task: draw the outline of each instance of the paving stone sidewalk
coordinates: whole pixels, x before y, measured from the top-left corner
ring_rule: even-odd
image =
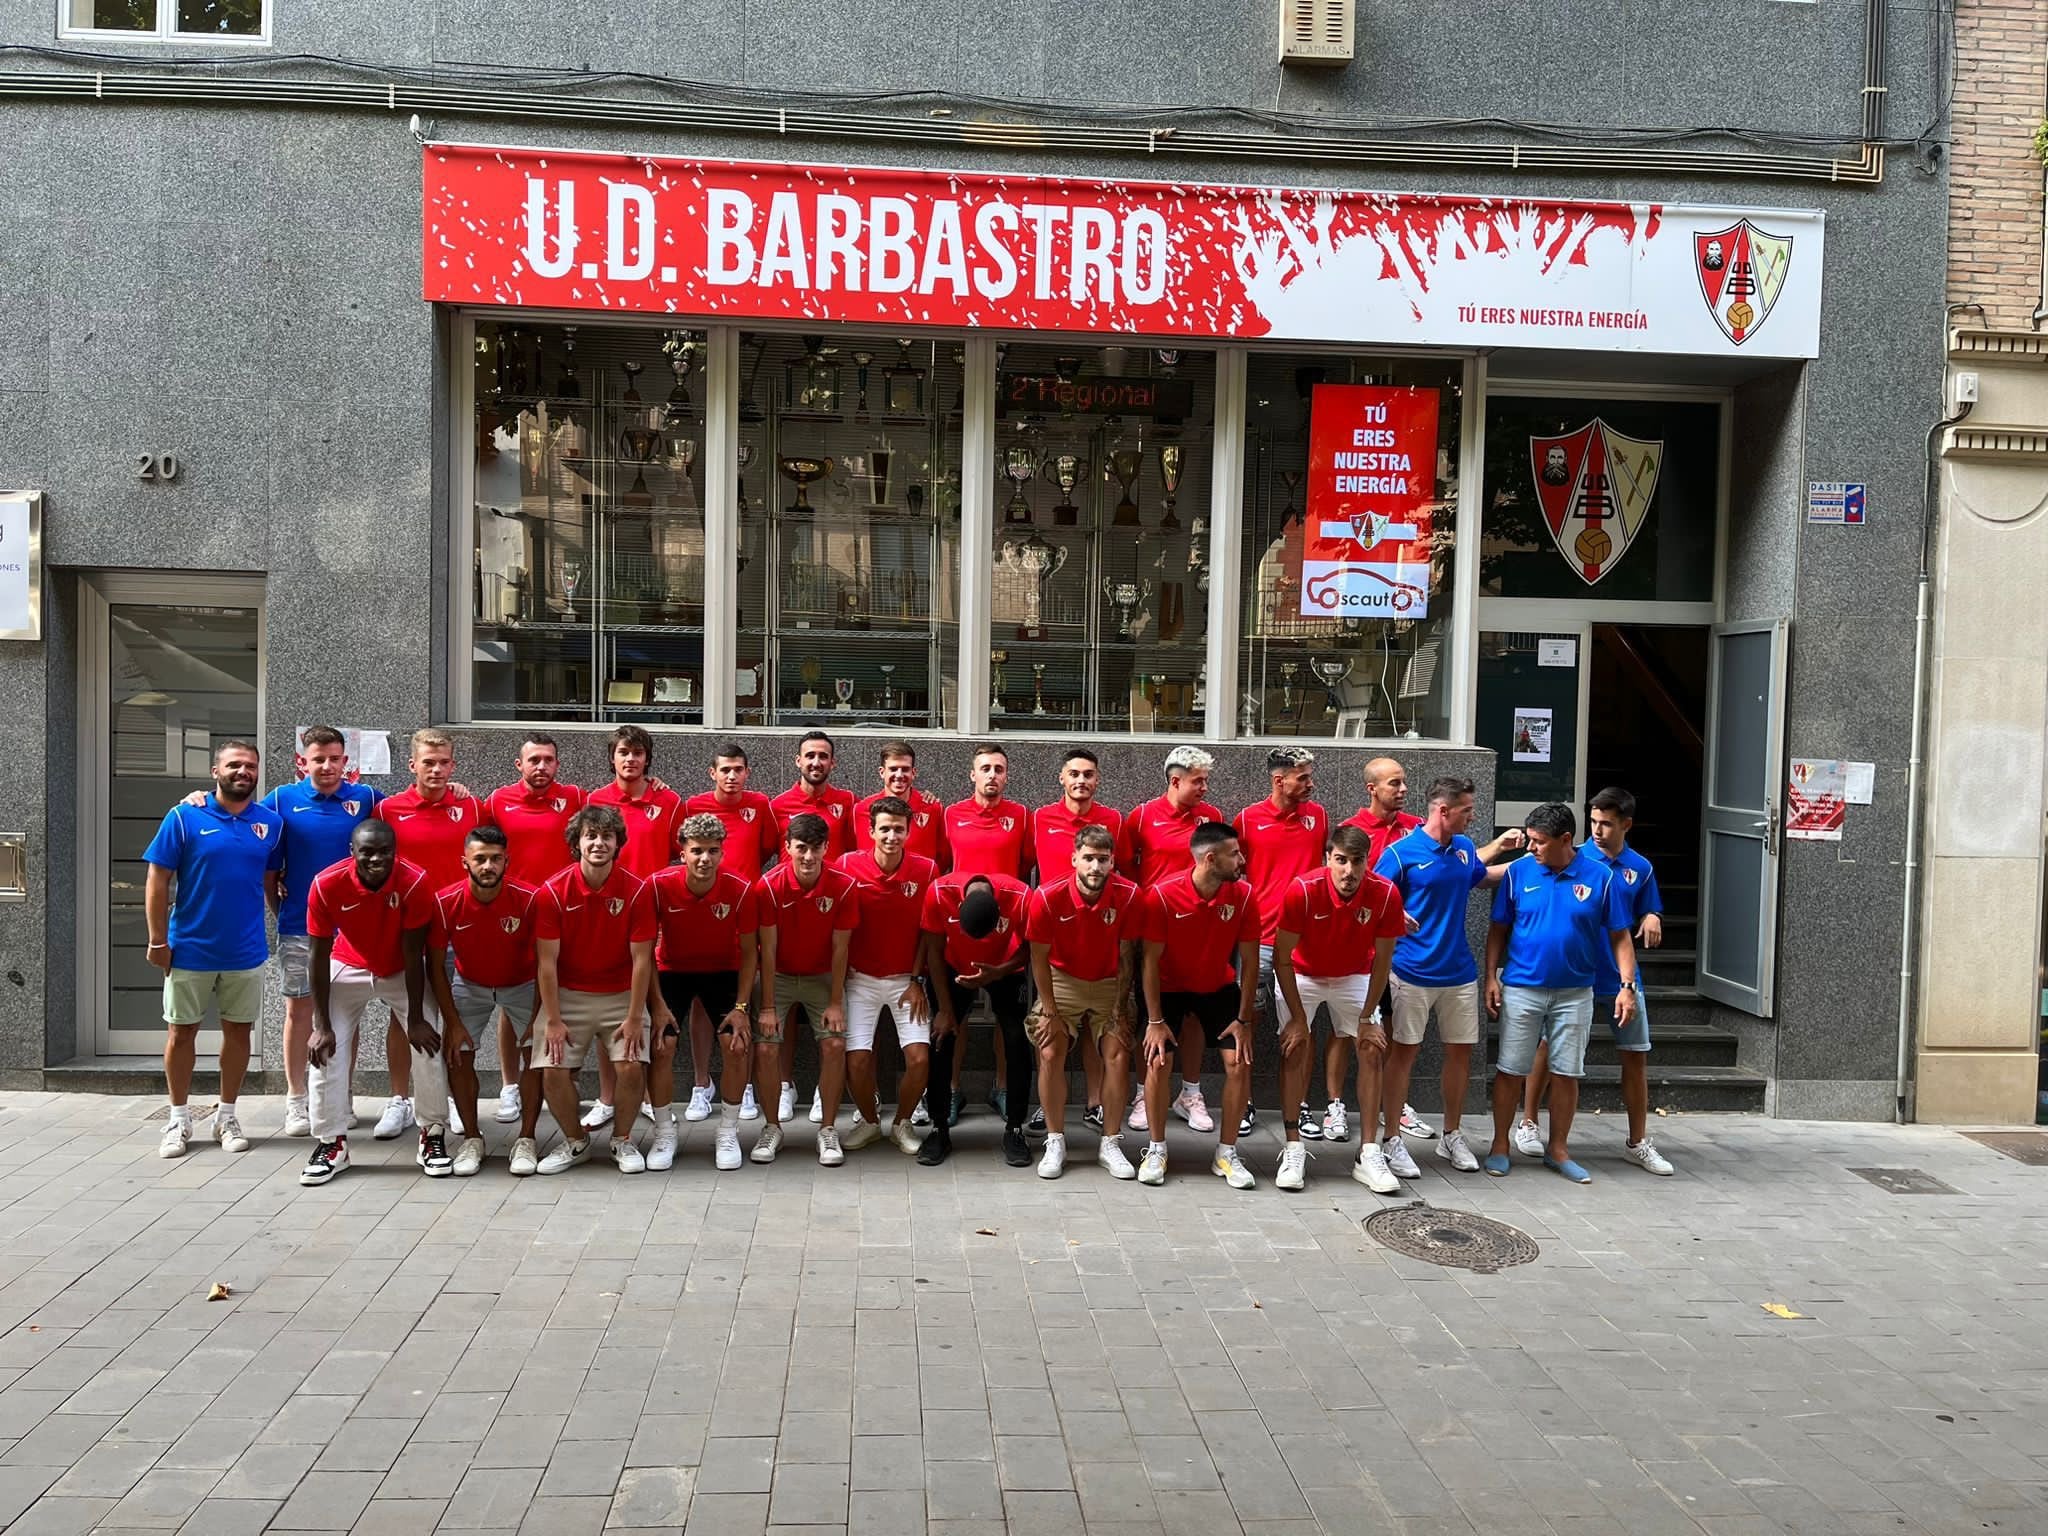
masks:
[[[1346,1177],[1351,1147],[1322,1149],[1302,1195],[1273,1189],[1274,1133],[1247,1139],[1260,1190],[1230,1192],[1180,1132],[1164,1189],[1114,1183],[1093,1164],[1094,1136],[1077,1125],[1064,1180],[1001,1167],[992,1118],[969,1119],[953,1163],[925,1171],[886,1143],[820,1170],[804,1124],[777,1166],[715,1174],[708,1125],[690,1127],[676,1171],[625,1179],[601,1160],[559,1178],[512,1180],[498,1157],[473,1181],[418,1178],[408,1145],[351,1138],[357,1168],[322,1191],[296,1185],[307,1143],[275,1140],[279,1101],[244,1103],[256,1148],[232,1158],[201,1137],[183,1161],[156,1158],[160,1110],[141,1100],[0,1094],[0,1528],[25,1536],[110,1532],[512,1532],[572,1536],[636,1530],[1048,1536],[1314,1536],[1318,1531],[1599,1536],[1935,1536],[2048,1530],[2048,1175],[1946,1130],[1675,1117],[1655,1126],[1680,1175],[1660,1181],[1620,1162],[1618,1122],[1589,1120],[1578,1143],[1596,1181],[1583,1190],[1522,1161],[1505,1181],[1453,1174],[1420,1144],[1420,1198],[1510,1221],[1542,1244],[1536,1263],[1486,1276],[1394,1256],[1361,1230],[1381,1200]],[[1894,1194],[1853,1168],[1920,1169],[1954,1193]]]

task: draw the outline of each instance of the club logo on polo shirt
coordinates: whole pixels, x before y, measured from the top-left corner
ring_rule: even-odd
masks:
[[[1235,909],[1235,905],[1226,903],[1221,907],[1221,916],[1224,922],[1229,922],[1234,917]]]
[[[1008,832],[1014,829],[1015,822],[1013,817],[1005,816],[1000,819],[1000,826],[1003,831]]]
[[[733,908],[727,903],[718,903],[712,909],[715,920],[724,921],[730,914]]]
[[[744,822],[750,823],[754,821],[756,813],[755,808],[750,806],[741,807],[740,814]]]
[[[516,915],[502,919],[500,924],[502,931],[508,935],[516,934],[521,926],[522,919]]]
[[[913,879],[901,882],[901,894],[907,898],[916,896],[920,888],[919,882]]]
[[[452,805],[446,808],[445,814],[451,822],[458,822],[462,819],[463,811],[461,805]]]
[[[1581,902],[1587,901],[1592,891],[1589,884],[1579,883],[1572,887],[1575,898]]]
[[[652,820],[657,818],[660,813],[661,807],[652,803],[645,807],[644,814],[647,819]]]
[[[1303,826],[1310,831],[1314,831],[1317,824],[1316,818],[1311,815],[1302,817]]]
[[[1011,924],[1009,918],[999,916],[995,931],[1000,934],[1007,934],[1011,929]]]
[[[395,910],[399,908],[401,900],[399,893],[395,890],[387,896],[387,906],[391,909]]]
[[[351,817],[359,814],[362,802],[358,800],[347,800],[342,802],[345,810]],[[303,809],[303,807],[295,807],[295,809]]]
[[[566,810],[566,798],[558,796],[551,799],[550,805],[553,812],[558,814]]]
[[[252,823],[251,829],[259,841],[267,839],[268,829],[267,823]]]
[[[828,895],[816,898],[816,909],[822,914],[828,914],[833,910],[834,898]]]
[[[1102,916],[1102,920],[1105,925],[1113,925],[1117,919],[1117,910],[1113,906],[1106,909]]]
[[[1461,862],[1469,864],[1469,857],[1467,851],[1461,848],[1456,850],[1457,856]]]
[[[608,914],[615,917],[622,913],[625,903],[624,898],[618,897],[608,899],[607,908]]]
[[[930,816],[928,812],[919,812],[914,814],[913,819],[913,823],[917,826],[921,827],[929,824]]]
[[[835,802],[828,807],[829,814],[835,819],[839,819],[843,817],[843,806]]]
[[[1637,871],[1630,869],[1625,869],[1621,872],[1625,883],[1632,885],[1637,882]]]

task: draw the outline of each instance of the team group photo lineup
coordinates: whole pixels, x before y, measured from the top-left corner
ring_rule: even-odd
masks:
[[[655,774],[655,738],[627,724],[605,738],[612,780],[591,791],[563,781],[556,739],[532,730],[518,743],[514,782],[482,793],[459,779],[451,736],[425,728],[410,739],[411,787],[389,794],[359,781],[341,729],[301,730],[290,779],[267,791],[257,746],[226,740],[212,754],[213,786],[170,807],[145,853],[148,960],[162,972],[169,1115],[159,1154],[186,1157],[199,1133],[230,1154],[251,1147],[237,1107],[272,965],[284,998],[285,1136],[311,1142],[299,1182],[322,1186],[350,1169],[354,1073],[366,1031],[382,1018],[391,1095],[369,1129],[375,1140],[414,1136],[424,1177],[474,1176],[486,1165],[485,1118],[516,1128],[506,1160],[514,1176],[560,1174],[591,1158],[601,1132],[622,1174],[673,1168],[683,1122],[713,1121],[716,1168],[775,1162],[800,1119],[823,1167],[885,1140],[926,1167],[953,1156],[970,1020],[991,1017],[1003,1162],[1057,1179],[1068,1161],[1072,1067],[1080,1066],[1080,1128],[1110,1178],[1165,1183],[1169,1118],[1215,1140],[1208,1168],[1235,1189],[1252,1190],[1253,1065],[1270,1051],[1278,1062],[1278,1188],[1306,1187],[1310,1144],[1345,1145],[1352,1178],[1385,1196],[1420,1177],[1411,1142],[1459,1173],[1504,1176],[1524,1164],[1590,1183],[1571,1136],[1592,1033],[1609,1031],[1619,1062],[1626,1138],[1603,1133],[1602,1159],[1660,1176],[1674,1171],[1648,1134],[1650,1033],[1636,951],[1662,941],[1656,871],[1628,842],[1636,801],[1625,788],[1602,788],[1584,808],[1545,803],[1483,846],[1473,841],[1474,784],[1453,776],[1415,787],[1391,757],[1365,764],[1360,808],[1340,821],[1315,800],[1315,754],[1285,745],[1267,753],[1270,795],[1231,816],[1209,802],[1211,753],[1175,745],[1153,786],[1106,786],[1093,749],[1069,747],[1036,809],[1013,798],[1005,749],[976,746],[967,795],[952,801],[920,784],[915,747],[896,739],[872,747],[875,791],[857,797],[833,737],[814,729],[797,742],[794,783],[771,799],[738,741],[714,747],[709,787],[688,794]],[[219,1019],[219,1100],[208,1132],[196,1133],[190,1097],[201,1027]],[[1441,1131],[1409,1107],[1410,1078],[1432,1023],[1443,1055]],[[1489,1128],[1464,1124],[1483,1014],[1500,1028]],[[900,1060],[893,1107],[883,1107],[875,1043],[886,1019]],[[815,1080],[805,1112],[795,1079],[800,1031],[815,1043]],[[477,1055],[491,1039],[503,1080],[488,1098]],[[586,1105],[578,1077],[594,1056],[600,1093]],[[1467,915],[1479,891],[1486,923],[1477,953]],[[1221,1069],[1220,1103],[1201,1086],[1210,1063]]]

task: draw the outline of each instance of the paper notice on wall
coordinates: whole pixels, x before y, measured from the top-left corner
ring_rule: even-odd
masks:
[[[1792,840],[1841,841],[1845,816],[1846,765],[1843,761],[1797,758],[1791,760],[1787,802],[1786,835]]]
[[[1539,667],[1571,668],[1577,665],[1577,640],[1570,637],[1544,637],[1538,639],[1538,663]]]
[[[1874,762],[1845,762],[1845,803],[1855,805],[1871,805],[1874,799]]]
[[[1513,715],[1512,758],[1514,762],[1549,764],[1552,760],[1553,711],[1548,708],[1515,708]]]
[[[1316,383],[1312,391],[1306,518],[1303,543],[1301,613],[1313,617],[1420,619],[1427,614],[1432,580],[1432,522],[1437,456],[1438,402],[1435,390]]]
[[[380,776],[391,773],[391,757],[388,731],[341,727],[347,758],[346,776],[352,780],[362,776]],[[305,732],[312,727],[300,726],[295,730],[295,751],[303,760]],[[301,760],[300,771],[303,776],[303,764]]]

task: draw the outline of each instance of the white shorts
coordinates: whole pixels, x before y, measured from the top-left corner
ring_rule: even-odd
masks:
[[[1440,1040],[1446,1045],[1473,1044],[1478,1041],[1478,981],[1455,986],[1430,987],[1407,983],[1396,974],[1390,981],[1393,1040],[1401,1045],[1419,1045],[1423,1040],[1430,1017],[1434,1013]]]
[[[849,1053],[873,1050],[880,1019],[885,1010],[893,1019],[898,1045],[930,1044],[930,1022],[912,1023],[899,1001],[905,991],[917,985],[914,976],[873,977],[857,971],[849,971],[845,985],[846,1048]]]
[[[1297,973],[1296,979],[1308,1027],[1313,1030],[1319,1006],[1326,1006],[1332,1030],[1339,1037],[1356,1039],[1370,986],[1369,974],[1319,978]]]

